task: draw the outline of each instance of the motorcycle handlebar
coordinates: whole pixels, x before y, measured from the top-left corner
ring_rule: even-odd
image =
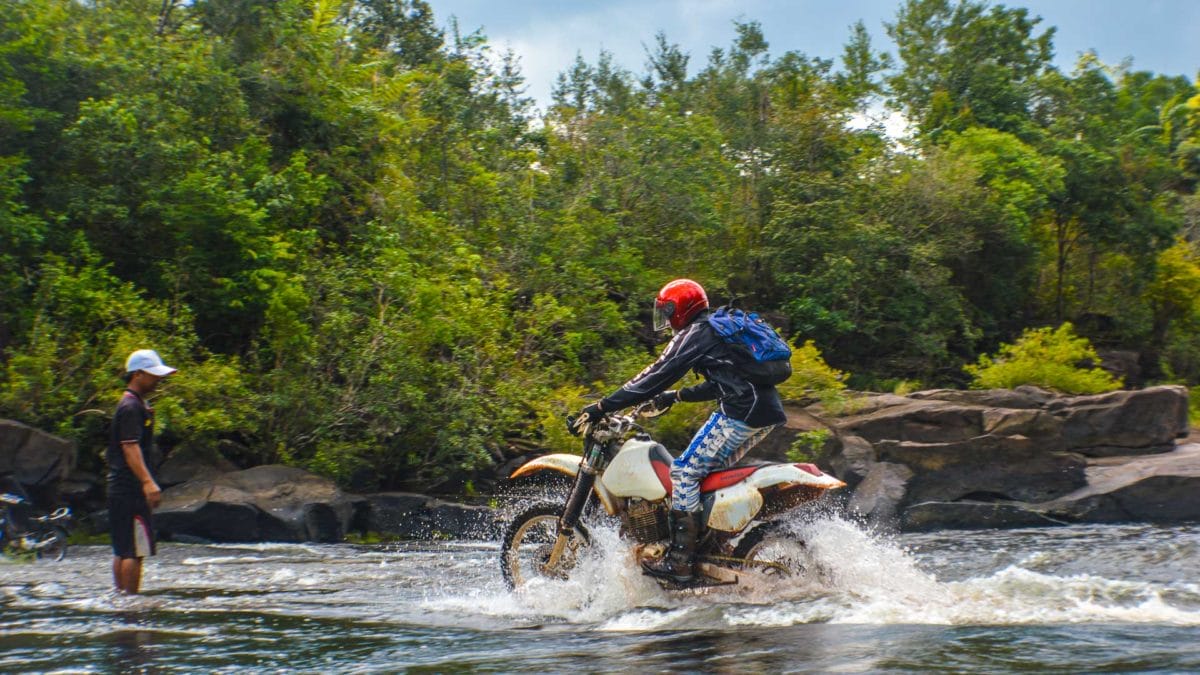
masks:
[[[636,406],[625,415],[621,415],[616,412],[606,414],[601,420],[606,421],[616,418],[625,420],[631,425],[640,417],[653,417],[656,410],[652,401],[646,401]],[[579,436],[589,432],[598,426],[595,422],[584,425],[577,425],[579,414],[567,414],[565,419],[569,433],[575,436]]]

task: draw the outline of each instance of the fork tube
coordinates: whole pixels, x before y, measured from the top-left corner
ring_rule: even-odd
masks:
[[[580,468],[560,520],[560,534],[573,529],[578,522],[588,498],[589,498],[596,479],[596,471],[590,460],[591,453],[585,453],[584,457],[580,464]]]
[[[580,463],[580,468],[558,524],[556,539],[545,566],[550,571],[556,567],[586,504],[596,480],[596,470],[593,463],[597,450],[597,445],[593,442],[586,447]]]
[[[592,495],[592,487],[596,481],[596,471],[588,461],[588,456],[584,455],[583,461],[580,462],[580,473],[576,474],[575,484],[571,489],[571,494],[566,500],[566,506],[563,510],[563,517],[558,519],[558,537],[554,538],[554,547],[550,551],[550,557],[546,562],[546,569],[554,569],[558,564],[558,558],[562,556],[568,541],[583,511],[583,506],[588,503],[588,496]]]

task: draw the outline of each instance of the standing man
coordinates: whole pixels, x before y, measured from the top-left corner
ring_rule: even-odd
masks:
[[[150,470],[153,454],[154,411],[145,398],[156,388],[159,381],[177,370],[164,364],[157,352],[148,349],[132,352],[125,364],[127,386],[114,414],[106,457],[108,465],[108,508],[114,557],[113,572],[116,591],[128,594],[138,594],[140,587],[143,557],[156,554],[151,511],[161,502],[161,491]]]

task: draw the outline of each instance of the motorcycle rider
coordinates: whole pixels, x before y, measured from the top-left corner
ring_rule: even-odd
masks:
[[[582,409],[577,426],[596,421],[607,414],[654,399],[655,408],[664,409],[677,402],[718,401],[718,408],[695,435],[684,453],[674,460],[671,470],[672,500],[670,515],[671,545],[661,560],[643,563],[644,573],[682,585],[693,582],[697,543],[706,530],[700,497],[700,483],[711,472],[734,464],[786,419],[780,398],[774,386],[753,385],[740,372],[730,348],[706,320],[710,312],[707,296],[700,284],[689,279],[676,279],[663,286],[656,298],[654,310],[654,330],[673,329],[674,335],[658,359],[613,393]],[[677,391],[668,389],[691,369],[706,381]]]

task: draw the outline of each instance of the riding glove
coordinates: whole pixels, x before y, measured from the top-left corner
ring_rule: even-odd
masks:
[[[600,402],[596,402],[582,409],[574,424],[576,429],[580,429],[585,425],[593,424],[600,420],[605,414]]]

